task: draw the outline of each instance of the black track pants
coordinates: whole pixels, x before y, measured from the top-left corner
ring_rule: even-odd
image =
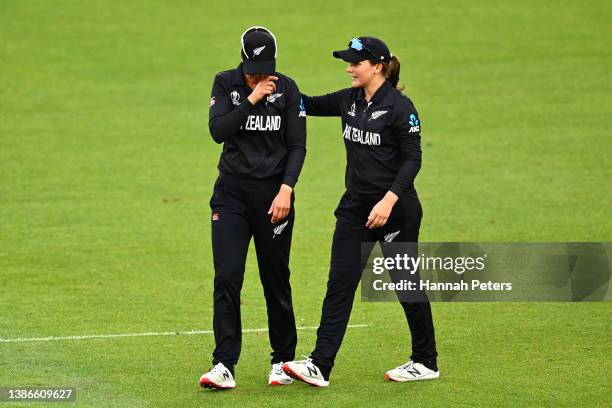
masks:
[[[325,377],[329,376],[347,328],[355,294],[369,253],[362,253],[360,245],[364,242],[380,242],[385,256],[393,256],[385,247],[385,236],[396,234],[393,238],[393,242],[417,242],[422,214],[420,202],[416,196],[401,197],[394,207],[387,223],[384,227],[370,230],[365,227],[368,215],[380,198],[356,197],[347,192],[343,196],[335,213],[337,220],[333,238],[330,269],[326,294],[323,305],[320,325],[318,330],[315,350],[311,354],[314,364],[321,368]],[[423,302],[400,302],[404,310],[412,338],[412,354],[410,358],[437,370],[436,360],[437,354],[436,350],[434,328],[430,304],[424,292]]]
[[[222,173],[215,184],[213,196],[210,201],[212,212],[212,242],[215,273],[214,284],[214,315],[213,322],[216,345],[213,355],[213,364],[221,362],[232,370],[239,358],[241,347],[241,339],[240,294],[243,282],[247,252],[251,237],[253,237],[258,261],[260,278],[267,304],[269,335],[272,348],[272,363],[293,360],[297,338],[291,295],[289,261],[290,248],[294,219],[293,198],[289,216],[275,224],[271,224],[271,215],[266,214],[281,185],[281,179],[257,180],[240,180]]]

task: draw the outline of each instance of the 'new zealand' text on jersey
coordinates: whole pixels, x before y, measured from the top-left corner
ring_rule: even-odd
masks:
[[[348,191],[357,195],[382,195],[389,190],[400,196],[404,194],[416,194],[413,183],[421,165],[420,124],[417,111],[411,101],[386,80],[373,96],[370,102],[366,101],[363,88],[349,88],[321,96],[310,97],[302,95],[307,114],[311,116],[341,116],[342,134],[347,154],[347,162],[345,182]]]
[[[236,69],[222,72],[215,76],[210,102],[209,119],[209,130],[216,143],[224,143],[218,167],[220,171],[237,177],[253,179],[263,179],[282,175],[282,183],[294,186],[297,181],[304,161],[306,150],[306,115],[299,90],[295,82],[284,74],[274,73],[278,78],[275,93],[266,97],[254,106],[246,98],[253,92],[246,84],[241,65]]]

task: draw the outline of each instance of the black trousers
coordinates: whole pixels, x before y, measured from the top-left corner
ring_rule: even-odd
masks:
[[[346,192],[341,199],[335,214],[337,220],[333,238],[330,268],[326,295],[323,303],[321,320],[317,335],[316,347],[311,355],[314,363],[322,370],[324,377],[328,378],[347,328],[355,294],[369,253],[362,253],[362,242],[380,242],[385,256],[391,256],[385,249],[385,237],[394,234],[392,242],[418,242],[419,229],[422,216],[422,209],[417,196],[406,195],[401,197],[394,207],[385,227],[370,230],[365,227],[368,216],[373,207],[382,197],[358,197]],[[412,338],[412,360],[437,370],[435,336],[430,304],[425,293],[421,293],[422,302],[400,302],[405,313]]]
[[[281,185],[281,179],[253,180],[241,180],[222,173],[216,182],[210,204],[212,211],[212,242],[215,273],[214,284],[214,315],[213,322],[216,345],[213,355],[213,365],[221,362],[231,370],[238,361],[241,349],[242,331],[240,309],[240,294],[243,282],[246,258],[250,240],[254,238],[260,277],[266,300],[270,343],[272,347],[272,363],[293,360],[297,341],[296,328],[291,296],[289,258],[294,217],[293,198],[289,216],[275,224],[271,224],[271,216],[267,212]]]

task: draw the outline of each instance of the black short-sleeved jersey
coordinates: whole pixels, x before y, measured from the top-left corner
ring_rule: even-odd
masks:
[[[417,112],[411,100],[394,87],[386,80],[373,96],[369,102],[365,99],[364,89],[358,88],[349,88],[321,96],[310,97],[302,95],[307,114],[311,116],[340,116],[347,157],[345,183],[348,191],[357,195],[381,195],[390,190],[399,196],[403,194],[416,194],[413,183],[421,165],[420,124]]]
[[[241,178],[263,179],[282,175],[282,183],[294,186],[297,181],[304,161],[306,150],[306,115],[298,87],[292,79],[280,73],[273,74],[279,78],[276,82],[276,92],[253,106],[247,99],[252,90],[246,85],[241,63],[237,69],[225,71],[216,75],[211,94],[209,116],[209,130],[216,143],[224,143],[223,149],[218,166],[219,170]]]

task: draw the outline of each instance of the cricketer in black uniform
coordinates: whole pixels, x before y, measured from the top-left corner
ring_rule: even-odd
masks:
[[[242,54],[243,62],[235,69],[222,72],[215,76],[210,102],[209,127],[213,140],[224,145],[218,167],[219,173],[210,202],[212,213],[212,241],[215,272],[214,287],[214,328],[216,347],[213,353],[213,364],[222,363],[232,371],[239,358],[241,346],[240,294],[244,275],[246,257],[250,239],[254,237],[260,276],[267,304],[269,335],[272,348],[272,364],[293,359],[297,340],[290,285],[289,255],[294,221],[293,196],[291,194],[291,207],[286,217],[271,223],[270,207],[281,186],[292,189],[297,181],[305,158],[306,134],[305,112],[298,87],[292,79],[275,71],[276,44],[265,39],[262,46],[243,44]],[[266,73],[275,77],[275,91],[254,105],[247,99],[253,91],[245,82],[245,74]]]
[[[312,362],[322,371],[323,376],[327,381],[346,330],[356,290],[369,253],[362,253],[362,242],[371,249],[376,241],[380,242],[385,256],[393,256],[386,242],[417,242],[422,215],[422,208],[413,184],[421,165],[420,123],[416,109],[410,99],[404,95],[387,79],[368,101],[363,88],[349,88],[321,96],[302,96],[308,116],[340,116],[347,159],[345,182],[346,191],[343,195],[335,212],[336,224],[333,239],[330,270],[316,345],[311,355]],[[404,310],[412,337],[412,360],[437,372],[434,328],[429,300],[424,292],[418,295],[421,302],[400,302]],[[366,225],[370,211],[390,191],[399,197],[386,223],[382,228],[369,229]],[[380,40],[371,38],[374,46],[380,43],[380,59],[391,59],[388,49]],[[334,52],[335,57],[353,62],[343,54],[354,50]],[[392,279],[397,280],[401,278],[391,274]]]

